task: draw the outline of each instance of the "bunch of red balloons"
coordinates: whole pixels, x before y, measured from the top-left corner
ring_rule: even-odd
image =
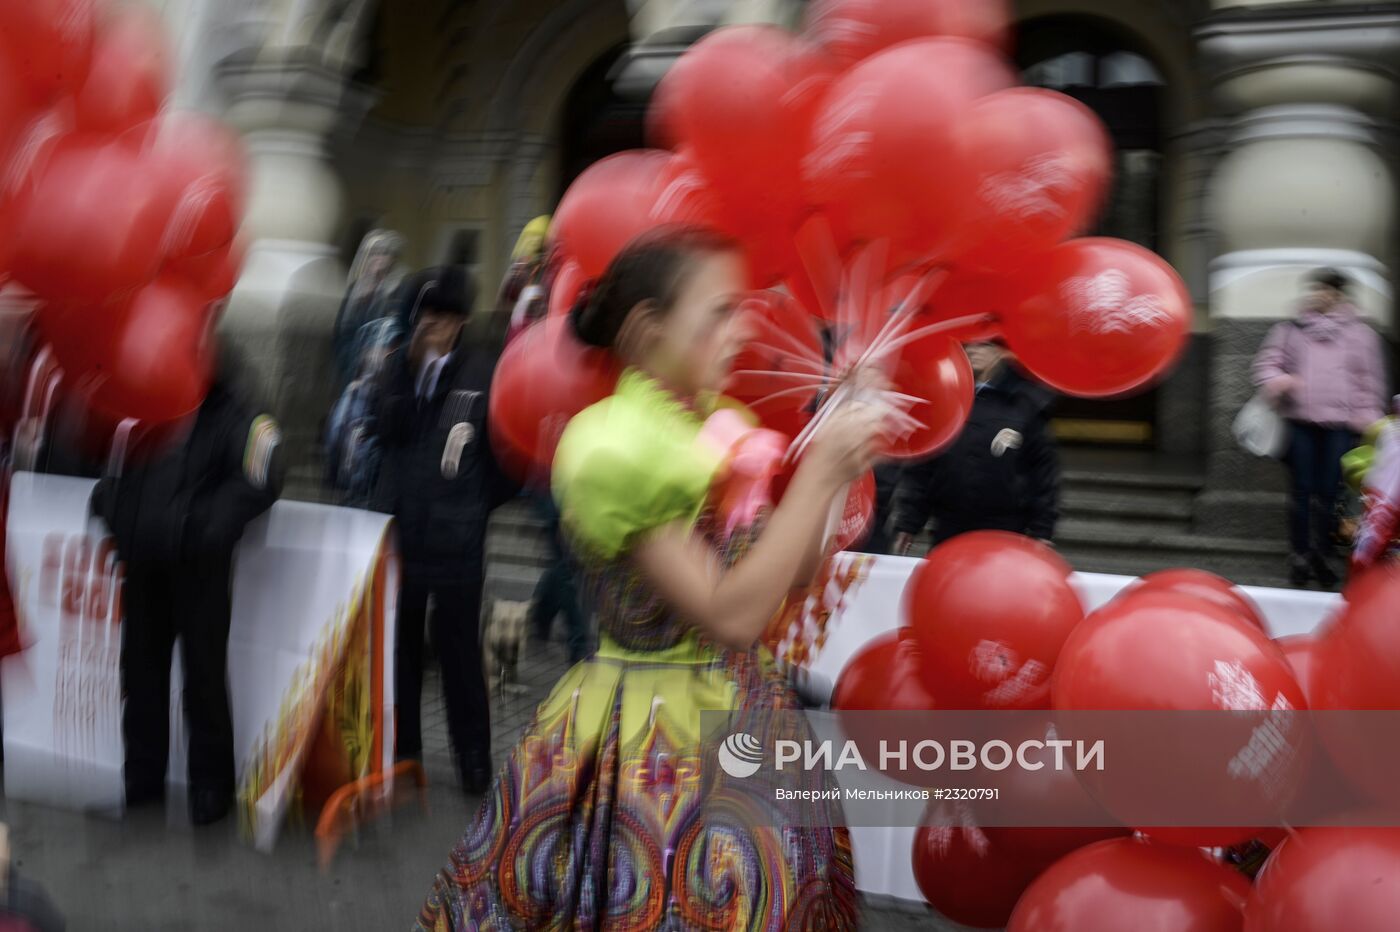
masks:
[[[917,567],[905,589],[903,626],[873,639],[850,659],[837,681],[832,703],[839,714],[862,710],[1054,710],[1060,727],[1072,727],[1076,710],[1400,710],[1400,570],[1381,568],[1356,580],[1347,590],[1344,608],[1315,634],[1270,640],[1257,604],[1226,579],[1199,570],[1179,569],[1148,575],[1087,616],[1070,585],[1070,568],[1049,548],[1017,535],[975,531],[940,545]],[[963,824],[942,815],[917,831],[912,857],[916,878],[929,903],[951,919],[971,926],[1020,930],[1201,929],[1312,932],[1335,928],[1392,929],[1395,904],[1400,904],[1400,830],[1383,828],[1305,828],[1292,833],[1255,827],[994,828]],[[1276,793],[1282,805],[1300,787],[1336,786],[1311,776],[1319,767],[1335,767],[1355,790],[1356,799],[1337,798],[1337,812],[1363,825],[1371,808],[1389,805],[1400,753],[1354,716],[1355,727],[1320,728],[1326,753],[1301,739],[1265,779],[1239,779],[1206,743],[1193,747],[1193,773],[1200,772],[1207,791],[1233,805]],[[1014,777],[1017,800],[1044,800],[1047,810],[1094,813],[1083,825],[1102,826],[1127,815],[1130,796],[1093,775],[1045,771]],[[1274,850],[1255,887],[1208,852],[1253,839]],[[1179,768],[1165,767],[1173,781],[1194,779]],[[1383,809],[1373,825],[1395,824]],[[1164,741],[1164,755],[1180,745]]]
[[[754,289],[781,288],[784,296],[758,299],[750,306],[760,324],[752,351],[736,362],[730,394],[752,406],[768,426],[796,436],[814,413],[818,386],[802,379],[823,372],[833,386],[886,342],[879,362],[914,424],[887,452],[892,457],[928,456],[956,437],[971,406],[973,379],[957,340],[1001,334],[1031,373],[1062,392],[1105,397],[1141,389],[1173,363],[1189,330],[1192,304],[1180,280],[1161,258],[1126,241],[1072,238],[1092,224],[1112,174],[1112,148],[1104,127],[1088,108],[1054,91],[1019,86],[1004,53],[1011,25],[1005,0],[814,0],[803,34],[758,24],[723,28],[708,34],[681,56],[656,89],[648,119],[656,148],[621,153],[594,164],[569,187],[556,212],[552,234],[560,267],[551,313],[565,312],[584,281],[597,277],[627,243],[648,230],[673,223],[709,227],[742,245]],[[521,423],[506,435],[527,435],[537,417],[574,413],[594,397],[538,395],[500,414]],[[840,346],[832,360],[817,341],[817,325],[831,323]],[[911,319],[890,335],[890,309],[907,301]],[[543,363],[520,358],[508,362],[542,374]],[[533,452],[509,446],[508,458]]]
[[[236,239],[248,187],[241,148],[232,132],[197,114],[164,112],[171,62],[158,17],[139,5],[96,5],[89,0],[0,3],[0,219],[0,272],[37,298],[36,323],[63,372],[63,380],[98,423],[109,426],[127,418],[154,424],[182,418],[201,404],[212,375],[212,330],[220,300],[232,289],[242,260]]]

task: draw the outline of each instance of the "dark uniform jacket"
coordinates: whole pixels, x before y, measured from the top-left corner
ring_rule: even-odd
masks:
[[[387,363],[377,422],[383,457],[374,509],[396,516],[405,576],[420,582],[461,583],[469,570],[478,574],[484,565],[486,529],[491,510],[516,494],[515,485],[502,473],[491,451],[487,426],[488,394],[494,369],[494,358],[480,350],[459,346],[444,364],[426,400],[417,398],[415,380],[403,351],[396,352]]]
[[[105,519],[114,536],[120,556],[129,565],[196,565],[226,566],[247,524],[272,506],[280,494],[283,476],[283,459],[278,427],[272,418],[245,405],[227,383],[216,380],[196,416],[189,436],[180,444],[148,461],[137,461],[127,466],[119,478],[103,478],[93,493],[92,511]]]
[[[937,542],[968,530],[999,529],[1050,540],[1058,517],[1058,459],[1045,412],[1051,396],[1022,376],[1010,363],[1004,363],[988,383],[980,387],[965,427],[952,446],[938,456],[905,468],[894,498],[894,532],[919,534],[932,517],[936,523],[934,537]]]

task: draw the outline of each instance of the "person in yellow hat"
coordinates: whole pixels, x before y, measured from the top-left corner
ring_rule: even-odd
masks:
[[[547,311],[549,290],[553,276],[553,266],[548,238],[551,217],[545,215],[534,218],[523,229],[512,252],[512,264],[503,281],[497,304],[497,313],[509,316],[506,340],[507,345],[531,323],[543,316]]]

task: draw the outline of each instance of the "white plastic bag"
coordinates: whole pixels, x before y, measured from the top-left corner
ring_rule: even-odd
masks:
[[[1289,446],[1289,424],[1273,407],[1262,393],[1256,393],[1241,409],[1233,422],[1232,431],[1237,442],[1244,450],[1261,457],[1282,458]]]

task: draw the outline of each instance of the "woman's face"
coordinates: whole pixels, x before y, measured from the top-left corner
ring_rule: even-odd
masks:
[[[1308,291],[1308,305],[1313,309],[1322,313],[1327,313],[1343,301],[1344,295],[1338,290],[1322,283],[1314,283]]]
[[[660,318],[659,336],[650,353],[647,367],[681,393],[690,397],[705,391],[718,391],[727,377],[733,361],[748,338],[742,316],[734,312],[746,290],[743,258],[737,253],[720,253],[697,258],[686,276],[673,306]]]

